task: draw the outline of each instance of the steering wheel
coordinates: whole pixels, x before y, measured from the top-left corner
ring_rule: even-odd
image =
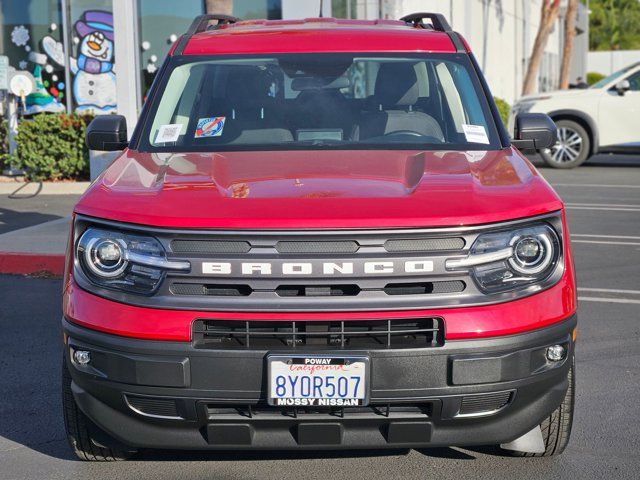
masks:
[[[406,135],[419,137],[423,137],[424,135],[418,132],[409,130],[397,130],[395,131],[386,133],[382,136],[401,135]]]

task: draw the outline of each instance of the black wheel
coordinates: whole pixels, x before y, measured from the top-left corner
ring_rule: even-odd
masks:
[[[589,156],[591,145],[590,137],[584,127],[576,122],[569,120],[560,120],[556,122],[558,130],[558,142],[553,147],[540,152],[543,159],[548,166],[556,168],[567,169],[575,168],[585,162]]]
[[[541,453],[532,453],[512,451],[508,452],[513,456],[528,457],[548,457],[558,455],[562,453],[568,444],[571,432],[574,412],[575,398],[575,359],[572,359],[572,363],[568,375],[569,386],[562,403],[552,414],[543,421],[540,425],[545,446],[545,452]]]
[[[71,390],[71,377],[64,358],[62,366],[62,399],[65,428],[69,444],[78,458],[85,461],[96,461],[100,462],[125,460],[135,454],[135,450],[120,446],[116,440],[112,439],[95,425],[77,406]]]

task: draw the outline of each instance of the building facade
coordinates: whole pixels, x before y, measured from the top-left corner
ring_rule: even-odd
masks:
[[[0,54],[8,56],[14,68],[32,71],[37,82],[38,91],[27,99],[26,113],[74,111],[101,113],[119,112],[134,120],[154,77],[171,45],[188,27],[195,16],[205,12],[211,0],[67,0],[1,0],[0,5]],[[526,65],[537,30],[541,0],[323,0],[323,15],[349,18],[397,18],[414,11],[437,11],[446,15],[455,29],[461,32],[471,44],[495,94],[512,103],[519,96]],[[242,18],[301,18],[319,15],[320,0],[232,0],[232,14]],[[560,17],[547,46],[538,82],[541,91],[557,88],[563,39],[562,19]],[[586,26],[586,9],[582,8],[579,16],[573,76],[584,76],[588,38]]]

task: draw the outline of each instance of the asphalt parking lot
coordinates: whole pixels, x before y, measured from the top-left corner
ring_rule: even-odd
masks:
[[[494,449],[447,448],[404,452],[278,453],[244,454],[145,452],[131,462],[112,464],[88,464],[74,459],[64,437],[59,391],[59,377],[61,352],[59,320],[60,310],[60,280],[0,276],[0,476],[0,480],[25,479],[109,478],[128,479],[280,479],[321,478],[368,479],[383,478],[412,479],[416,478],[565,479],[638,478],[640,467],[640,246],[640,157],[598,157],[577,170],[563,171],[544,169],[540,170],[566,202],[579,280],[579,341],[577,349],[577,410],[571,443],[563,455],[552,459],[521,459],[500,457]]]

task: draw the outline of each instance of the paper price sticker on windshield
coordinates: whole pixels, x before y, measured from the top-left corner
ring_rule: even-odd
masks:
[[[161,143],[176,142],[181,134],[182,124],[168,124],[166,125],[162,125],[159,127],[155,142],[156,143]]]
[[[471,143],[490,144],[486,131],[484,127],[480,125],[474,125],[462,124],[462,126],[467,142]]]
[[[195,133],[195,138],[200,138],[217,137],[222,135],[226,119],[226,117],[212,117],[210,118],[203,118],[199,119],[197,125]]]

